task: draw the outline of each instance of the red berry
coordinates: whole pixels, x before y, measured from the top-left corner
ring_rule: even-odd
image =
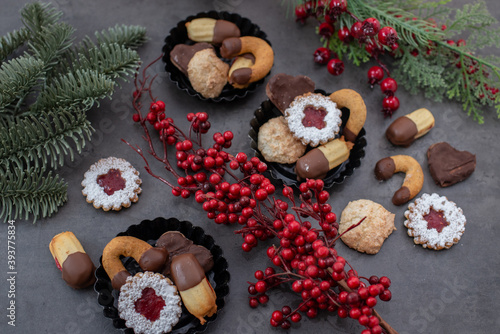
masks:
[[[375,18],[371,17],[366,19],[362,22],[362,28],[363,34],[370,37],[374,36],[379,32],[380,28],[380,22]]]
[[[344,69],[344,64],[341,60],[334,58],[329,61],[327,65],[327,69],[330,74],[337,76],[343,73]]]
[[[380,43],[384,45],[391,46],[395,45],[398,39],[397,33],[394,28],[388,26],[384,26],[378,33],[378,39]]]
[[[387,277],[386,276],[382,276],[381,278],[380,276],[379,283],[383,285],[386,289],[390,287],[391,283],[391,280]]]
[[[393,96],[387,96],[383,99],[383,103],[382,103],[385,116],[386,115],[391,116],[393,112],[397,110],[399,108],[400,104],[399,100],[397,97]]]
[[[352,276],[347,279],[347,284],[350,289],[354,289],[353,290],[358,288],[360,284],[360,282],[359,278],[355,276]]]
[[[295,11],[296,21],[300,21],[300,22],[304,23],[308,16],[305,6],[303,4],[299,4],[301,5],[296,6]]]
[[[364,37],[362,27],[362,23],[358,21],[351,26],[350,33],[351,36],[357,39]]]
[[[140,115],[138,114],[134,114],[133,117],[133,121],[135,122],[139,122],[140,120]]]
[[[331,51],[328,49],[324,47],[320,47],[313,53],[314,61],[315,62],[319,64],[327,64],[331,56]]]
[[[249,303],[250,307],[255,308],[259,305],[259,301],[256,297],[252,297],[251,299],[250,297]]]
[[[387,289],[383,291],[379,296],[382,301],[390,301],[392,298],[392,294],[390,290]]]
[[[384,76],[384,72],[382,68],[379,66],[372,66],[368,71],[368,77],[369,83],[373,88],[373,85],[377,83],[382,80]]]
[[[349,28],[345,26],[338,30],[338,33],[337,33],[340,40],[345,43],[349,43],[352,39]]]
[[[256,291],[259,293],[265,293],[267,290],[267,283],[265,281],[259,280],[255,285]]]
[[[291,320],[291,321],[296,323],[300,321],[301,319],[301,315],[298,313],[294,313],[293,315],[292,313]]]
[[[393,96],[396,91],[398,87],[396,80],[390,77],[386,78],[379,84],[383,93],[389,96]]]
[[[330,7],[329,14],[330,16],[337,17],[341,14],[347,10],[347,0],[331,0],[329,6]]]
[[[331,24],[327,22],[324,22],[320,24],[318,32],[319,35],[326,38],[326,39],[330,38],[333,34],[334,32],[334,28]]]

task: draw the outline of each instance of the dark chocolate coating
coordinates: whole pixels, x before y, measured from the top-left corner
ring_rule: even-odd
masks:
[[[233,71],[230,78],[230,83],[235,83],[243,85],[248,83],[249,82],[251,78],[252,70],[247,67],[243,67],[245,68],[240,68]]]
[[[233,37],[229,38],[228,38],[223,41],[220,49],[220,53],[223,58],[227,58],[228,59],[232,58],[240,53],[242,45],[241,42],[240,38]]]
[[[172,62],[183,74],[188,75],[188,65],[190,61],[196,52],[209,48],[213,48],[213,46],[208,43],[201,42],[203,43],[197,43],[192,45],[180,44],[176,45],[170,52],[170,59]]]
[[[185,253],[190,253],[194,255],[206,273],[211,270],[214,264],[213,257],[210,251],[206,248],[202,246],[196,245],[192,241],[188,239],[181,233],[177,231],[170,231],[165,233],[157,240],[156,247],[166,248],[170,255],[162,271],[163,275],[168,276],[170,275],[170,267],[172,259],[177,255]]]
[[[376,179],[383,181],[388,180],[394,174],[395,168],[395,164],[392,158],[388,157],[387,157],[378,161],[376,165],[374,170]]]
[[[406,203],[410,200],[410,190],[405,186],[402,187],[394,193],[392,200],[393,204],[396,205],[402,205]]]
[[[214,34],[212,40],[213,43],[219,44],[223,42],[226,38],[235,37],[240,37],[240,29],[234,23],[224,20],[217,20],[215,25],[214,28]]]
[[[171,276],[176,286],[179,291],[185,291],[196,286],[204,280],[206,276],[203,269],[199,263],[194,255],[190,253],[185,253],[176,256],[172,259],[170,271],[171,271]]]
[[[323,179],[327,174],[329,170],[329,162],[321,150],[315,148],[310,151],[301,158],[297,160],[295,168],[295,172],[299,180],[312,179]]]
[[[126,270],[123,270],[114,275],[115,276],[111,278],[112,288],[119,291],[121,287],[125,284],[128,277],[132,275]]]
[[[476,165],[476,156],[468,151],[459,151],[454,148],[448,143],[444,142],[440,142],[430,146],[427,152],[428,164],[430,173],[436,184],[442,187],[447,187],[466,179],[474,172]]]
[[[76,289],[80,289],[85,288],[95,283],[95,267],[88,254],[80,252],[76,252],[69,255],[64,262],[61,267],[62,273],[62,277],[67,284],[71,287]]]
[[[410,146],[415,140],[415,136],[419,133],[416,125],[409,117],[403,116],[398,118],[387,128],[386,132],[386,136],[389,141],[394,145],[406,147]]]
[[[145,271],[151,271],[155,272],[161,270],[169,258],[168,250],[164,248],[152,247],[152,248],[144,252],[139,260],[139,264],[141,268]]]
[[[280,111],[284,112],[295,98],[296,97],[310,92],[314,92],[315,88],[315,83],[308,77],[303,75],[293,76],[283,73],[279,73],[271,78],[266,88],[266,93],[271,101]]]

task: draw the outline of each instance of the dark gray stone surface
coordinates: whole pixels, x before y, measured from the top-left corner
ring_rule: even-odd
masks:
[[[457,102],[434,103],[420,95],[412,96],[402,89],[397,92],[401,105],[396,117],[426,106],[436,117],[436,128],[407,149],[392,146],[384,137],[385,128],[392,122],[380,113],[382,95],[376,88],[373,93],[366,81],[366,72],[373,62],[359,68],[347,63],[345,73],[339,77],[330,76],[324,68],[312,63],[312,53],[320,44],[311,20],[306,26],[296,25],[291,17],[286,17],[281,1],[218,0],[214,1],[129,1],[78,1],[58,0],[53,3],[64,13],[63,19],[77,28],[78,38],[117,24],[135,24],[147,27],[149,42],[138,50],[145,64],[160,55],[164,37],[177,22],[199,12],[215,9],[236,12],[258,24],[272,42],[276,57],[272,73],[305,74],[312,78],[319,88],[329,91],[345,88],[355,89],[364,97],[368,107],[366,156],[351,178],[331,190],[330,203],[338,216],[349,201],[365,198],[378,202],[396,215],[396,231],[389,237],[377,255],[360,254],[339,243],[336,248],[363,276],[386,275],[392,279],[393,301],[378,304],[377,310],[400,333],[497,333],[500,322],[498,316],[500,251],[497,245],[500,229],[498,224],[500,185],[498,170],[500,159],[496,145],[500,127],[493,110],[485,110],[485,125],[479,125],[466,116]],[[200,206],[193,199],[185,200],[173,197],[168,187],[146,174],[140,157],[122,142],[122,138],[145,147],[139,127],[133,124],[130,100],[133,84],[127,83],[116,91],[112,100],[107,100],[88,114],[97,131],[83,153],[60,171],[69,184],[68,201],[55,216],[32,225],[30,221],[16,220],[16,328],[7,325],[7,225],[2,226],[0,234],[0,333],[117,333],[110,320],[104,317],[92,288],[77,292],[65,285],[47,247],[53,235],[68,230],[73,230],[96,265],[107,242],[130,225],[158,217],[175,217],[203,227],[223,249],[231,271],[230,292],[217,320],[209,325],[207,333],[240,333],[275,332],[269,324],[270,313],[285,304],[298,305],[298,299],[291,293],[272,292],[269,305],[254,310],[249,308],[246,280],[254,280],[253,272],[269,265],[263,244],[249,254],[241,252],[241,238],[233,234],[235,227],[219,226],[208,220]],[[468,221],[465,233],[459,243],[448,250],[436,252],[414,245],[403,224],[405,207],[395,207],[391,202],[392,194],[403,180],[399,176],[381,184],[373,177],[373,167],[380,158],[396,154],[410,154],[424,166],[425,180],[422,193],[436,192],[454,201],[463,209]],[[244,151],[252,155],[247,134],[254,111],[266,97],[263,86],[244,100],[223,104],[209,104],[190,97],[170,83],[160,61],[153,69],[159,74],[155,94],[166,103],[168,115],[184,125],[187,112],[206,111],[211,115],[212,132],[230,129],[236,135],[230,152]],[[142,173],[143,189],[139,202],[120,212],[106,212],[94,209],[82,196],[80,183],[88,167],[102,157],[117,156],[127,159]],[[477,155],[477,169],[467,181],[442,189],[435,185],[427,169],[425,153],[430,144],[445,140],[460,150],[467,150]],[[313,321],[305,319],[296,327],[295,332],[338,333],[359,333],[362,329],[356,322],[323,313]],[[0,24],[1,35],[21,26],[18,11],[26,1],[3,0]],[[494,17],[500,17],[500,9],[494,0],[487,0]],[[451,4],[457,6],[467,2],[462,0]],[[161,172],[161,166],[155,165],[156,171]]]

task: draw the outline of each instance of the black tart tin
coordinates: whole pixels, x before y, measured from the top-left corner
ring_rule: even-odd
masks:
[[[225,297],[229,292],[228,283],[230,279],[230,275],[227,269],[228,265],[227,261],[223,256],[222,249],[215,242],[212,236],[206,234],[202,228],[193,225],[189,222],[171,218],[167,219],[159,217],[153,220],[145,220],[137,225],[132,225],[124,232],[118,234],[117,236],[133,236],[154,245],[159,237],[164,233],[168,231],[179,231],[187,238],[193,241],[195,244],[203,246],[209,250],[212,254],[214,262],[214,266],[211,271],[206,274],[216,294],[217,313],[211,317],[206,319],[206,323],[201,326],[200,322],[183,307],[183,311],[178,323],[170,333],[177,334],[191,334],[204,332],[208,324],[216,320],[217,314],[221,311],[225,304]],[[111,319],[115,328],[123,330],[124,333],[131,334],[135,332],[125,326],[125,321],[119,317],[119,313],[117,308],[118,298],[118,292],[112,288],[111,281],[102,265],[102,255],[100,259],[100,264],[95,273],[96,281],[94,285],[94,289],[98,294],[98,302],[103,308],[103,312],[104,316]],[[126,269],[133,275],[142,270],[134,259],[130,258],[123,258],[122,261]]]
[[[298,186],[300,183],[294,170],[296,164],[284,164],[273,162],[269,162],[265,160],[258,148],[258,135],[260,127],[272,118],[283,116],[283,113],[269,100],[265,100],[254,113],[254,118],[250,121],[251,129],[248,134],[251,140],[251,147],[255,152],[255,156],[268,165],[268,170],[273,178],[281,181],[288,186]],[[351,176],[356,168],[361,165],[361,160],[365,154],[365,149],[367,142],[365,137],[366,133],[364,127],[358,135],[351,151],[348,159],[340,165],[329,171],[324,179],[324,187],[328,189],[337,184],[343,183],[345,179]],[[349,117],[349,109],[342,107],[342,123],[339,136],[342,134],[343,127],[346,123]],[[324,95],[328,95],[325,91],[317,89],[314,93],[319,93]],[[312,148],[308,147],[307,151]]]
[[[224,12],[210,11],[208,12],[202,12],[189,17],[184,20],[179,22],[176,27],[172,28],[169,34],[165,39],[165,43],[163,47],[163,60],[165,64],[165,69],[168,74],[170,79],[180,90],[185,91],[188,95],[199,98],[200,100],[216,102],[231,101],[237,99],[246,97],[250,93],[255,91],[258,87],[264,83],[265,78],[251,84],[246,89],[237,89],[233,87],[228,83],[223,89],[220,95],[215,98],[204,98],[201,94],[194,90],[187,76],[182,73],[170,60],[170,51],[178,44],[186,44],[191,45],[195,43],[188,38],[187,31],[185,23],[197,18],[203,18],[207,17],[217,19],[223,19],[235,23],[239,28],[242,36],[252,36],[260,38],[271,44],[267,39],[266,33],[260,30],[259,26],[255,25],[248,19],[234,13]],[[216,46],[217,55],[219,50]],[[223,59],[229,63],[231,61]],[[269,72],[266,77],[269,76]]]

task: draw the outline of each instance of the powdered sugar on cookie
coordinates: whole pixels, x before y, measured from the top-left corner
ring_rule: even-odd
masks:
[[[407,220],[403,223],[408,229],[408,235],[414,237],[415,244],[421,244],[425,248],[430,248],[438,250],[445,248],[450,248],[453,244],[457,244],[465,230],[466,219],[461,208],[458,207],[454,202],[450,201],[445,197],[435,193],[431,195],[425,193],[413,203],[409,205],[408,210],[404,213]],[[439,215],[445,224],[437,228],[431,227],[429,221],[424,218],[432,212],[434,209],[434,214]]]
[[[336,103],[332,101],[327,97],[321,94],[309,93],[296,97],[290,105],[285,111],[285,116],[290,130],[296,138],[300,139],[304,145],[310,145],[314,147],[327,142],[335,138],[336,134],[340,131],[341,119],[341,112],[337,107]],[[311,107],[317,111],[324,111],[324,116],[316,116],[315,119],[317,120],[322,118],[323,123],[321,127],[311,126],[307,126],[303,123],[306,116],[305,111],[307,107]]]
[[[145,272],[143,273],[138,273],[134,276],[130,276],[127,281],[121,288],[118,303],[118,309],[120,313],[120,317],[126,321],[126,326],[134,329],[134,333],[143,333],[158,334],[170,332],[178,321],[182,312],[180,297],[177,292],[177,289],[169,279],[160,274],[151,272]],[[143,290],[147,288],[152,288],[157,296],[161,297],[165,304],[161,310],[157,320],[152,321],[136,311],[136,303],[143,295]]]
[[[113,210],[117,211],[124,207],[129,207],[132,202],[138,202],[138,195],[142,190],[140,186],[142,182],[139,177],[139,173],[130,163],[123,159],[114,157],[103,159],[92,165],[84,175],[84,179],[81,184],[84,187],[82,191],[83,195],[87,197],[87,202],[92,203],[95,208],[101,208],[106,211]],[[121,182],[122,186],[115,190],[106,192],[105,186],[102,186],[102,182],[98,180],[109,175],[111,182],[116,182],[116,179]]]

